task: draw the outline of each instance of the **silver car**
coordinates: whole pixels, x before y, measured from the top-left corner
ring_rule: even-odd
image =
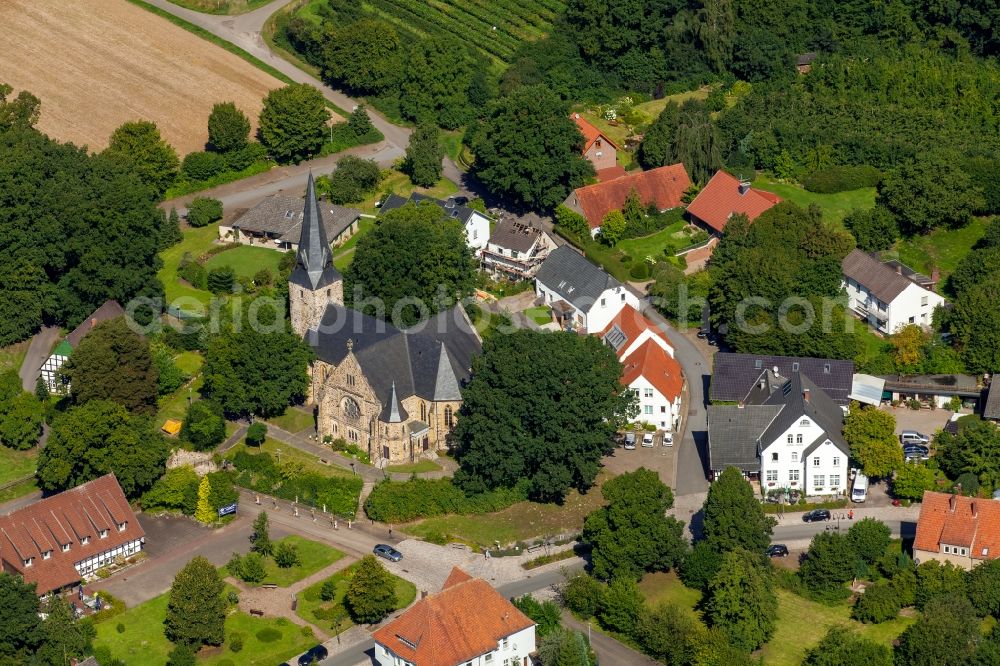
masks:
[[[633,432],[629,432],[625,434],[623,447],[627,450],[634,450],[636,447],[636,434]]]

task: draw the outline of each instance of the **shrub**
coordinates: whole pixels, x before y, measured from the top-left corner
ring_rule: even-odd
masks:
[[[256,633],[256,638],[263,643],[270,643],[278,641],[282,638],[282,633],[278,630],[272,627],[266,627]]]
[[[565,606],[585,619],[592,617],[597,613],[602,604],[606,591],[606,586],[585,573],[579,573],[567,580],[561,591],[562,600]]]
[[[355,515],[358,499],[363,482],[360,476],[348,477],[325,477],[313,472],[298,473],[293,476],[286,478],[272,456],[265,452],[254,454],[240,449],[233,457],[233,464],[237,471],[234,480],[234,484],[259,492],[269,494],[282,499],[292,500],[298,497],[299,502],[316,506],[327,505],[328,512],[350,517]]]
[[[568,233],[582,239],[586,239],[590,237],[590,232],[589,225],[585,217],[564,205],[561,205],[556,208],[555,215],[556,224],[561,231]]]
[[[193,647],[185,643],[181,643],[176,645],[169,655],[167,663],[167,666],[195,666],[196,662],[196,656]],[[101,663],[106,663],[102,661]]]
[[[333,580],[327,580],[322,585],[320,589],[320,598],[324,601],[332,601],[336,595],[336,582]]]
[[[267,432],[267,427],[265,423],[261,421],[256,421],[248,427],[246,434],[246,444],[253,446],[260,446],[266,438]]]
[[[105,579],[111,576],[111,572],[108,566],[104,566],[97,570],[96,574],[99,579]]]
[[[651,267],[648,261],[639,261],[634,264],[630,270],[630,277],[637,281],[645,281],[649,279],[651,275]]]
[[[232,292],[235,281],[235,274],[234,269],[230,266],[226,265],[213,268],[208,272],[207,279],[207,286],[209,291],[216,294]]]
[[[225,421],[221,407],[215,402],[211,400],[199,400],[192,403],[187,411],[180,434],[181,440],[190,444],[196,451],[207,451],[222,443],[226,436]]]
[[[274,555],[275,562],[281,568],[290,568],[300,563],[300,558],[296,546],[284,540],[278,545]]]
[[[497,512],[527,498],[525,488],[499,489],[472,496],[466,496],[463,491],[453,484],[450,478],[439,479],[411,479],[404,482],[384,481],[375,486],[364,505],[365,514],[373,520],[381,522],[398,523],[450,513],[459,514],[477,514]]]
[[[125,632],[125,625],[120,622],[116,625],[116,629],[117,633],[121,634]]]
[[[865,623],[881,623],[896,617],[901,609],[901,603],[899,595],[895,587],[888,583],[878,582],[868,587],[855,604],[852,610],[852,618]]]
[[[186,263],[182,261],[177,271],[177,276],[186,281],[192,286],[199,289],[207,289],[207,272],[203,265],[195,261],[191,260]]]
[[[222,218],[223,214],[223,207],[222,202],[217,199],[202,197],[196,197],[191,203],[188,210],[187,217],[188,223],[194,227],[204,227]]]
[[[372,160],[365,160],[352,155],[342,157],[338,164],[337,169],[328,176],[320,179],[317,183],[317,187],[320,192],[327,194],[330,201],[335,204],[357,203],[362,201],[377,188],[381,175],[381,171],[378,165]]]
[[[267,157],[267,151],[260,143],[253,142],[238,150],[227,153],[224,157],[228,169],[234,171],[241,171],[256,163],[266,161]]]
[[[262,287],[271,285],[274,279],[272,272],[267,268],[262,268],[254,274],[253,279],[254,284],[259,287]]]
[[[243,648],[243,638],[241,634],[235,633],[230,637],[229,646],[231,651],[235,653],[240,652]]]
[[[857,166],[835,166],[815,171],[803,179],[805,189],[812,192],[829,194],[867,187],[876,187],[881,179],[881,171],[869,165],[859,165]]]
[[[685,586],[695,589],[705,589],[718,571],[722,561],[722,555],[705,541],[697,541],[694,547],[685,557],[680,567],[679,572],[680,577]]]
[[[226,160],[221,154],[213,152],[194,152],[188,154],[183,160],[181,168],[183,173],[189,180],[196,181],[202,181],[207,180],[227,170],[227,165]]]
[[[227,599],[230,604],[234,606],[238,605],[239,601],[239,596],[236,590],[230,590],[227,596]]]

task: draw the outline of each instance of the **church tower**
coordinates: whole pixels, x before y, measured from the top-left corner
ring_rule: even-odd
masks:
[[[308,178],[305,205],[295,266],[289,278],[289,310],[292,327],[297,335],[303,338],[308,330],[319,325],[329,303],[343,304],[343,286],[342,277],[332,263],[332,256],[315,190],[314,179],[311,171]]]

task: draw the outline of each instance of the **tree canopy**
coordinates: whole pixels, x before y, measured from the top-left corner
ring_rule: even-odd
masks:
[[[265,98],[259,119],[259,134],[261,142],[276,161],[296,163],[317,153],[323,144],[326,133],[326,123],[331,119],[322,93],[311,85],[294,83],[269,92]]]
[[[226,602],[222,595],[225,585],[221,579],[215,566],[204,557],[198,556],[190,561],[175,577],[169,593],[169,599],[164,623],[166,636],[175,643],[184,644],[196,649],[205,644],[219,645],[223,642],[226,611]]]
[[[608,504],[586,516],[582,540],[592,545],[593,575],[603,579],[630,578],[637,581],[645,572],[667,570],[679,562],[686,546],[683,536],[683,523],[664,514],[673,504],[673,494],[654,471],[642,467],[634,472],[625,473],[606,482],[601,488],[601,492]]]
[[[707,618],[711,626],[720,627],[728,636],[733,645],[746,651],[752,651],[767,641],[774,633],[778,604],[770,573],[765,567],[761,555],[738,548],[725,554],[718,573],[709,585],[705,609]]]
[[[595,337],[565,333],[543,334],[520,329],[508,335],[490,337],[485,341],[483,354],[473,360],[473,378],[463,392],[463,403],[454,435],[459,468],[454,481],[471,492],[526,483],[531,497],[545,501],[560,501],[572,487],[583,492],[592,486],[603,456],[612,452],[614,431],[637,413],[636,397],[620,385],[621,366],[612,349]]]
[[[164,464],[168,456],[167,444],[148,418],[131,414],[120,404],[102,400],[93,400],[83,405],[71,408],[54,419],[47,443],[39,455],[37,474],[39,486],[46,491],[60,491],[74,487],[110,472],[114,472],[126,496],[135,499],[152,485],[164,472]]]
[[[734,466],[725,469],[716,481],[709,486],[709,491],[704,506],[704,539],[719,552],[727,552],[741,547],[755,553],[763,553],[769,544],[775,520],[765,515],[749,484]]]
[[[937,457],[943,470],[954,480],[964,473],[974,474],[982,485],[992,487],[1000,486],[1000,431],[990,422],[974,417],[961,418],[957,434],[943,431],[937,435],[936,442]]]
[[[902,633],[896,652],[896,663],[905,666],[959,666],[967,664],[974,653],[979,639],[979,623],[972,605],[964,595],[948,594],[936,598],[929,602],[918,620]]]
[[[861,465],[864,474],[872,478],[884,478],[892,475],[893,471],[901,467],[903,463],[902,449],[895,434],[896,422],[892,413],[873,408],[863,407],[857,403],[852,403],[849,415],[845,418],[843,435],[850,447],[852,457]]]
[[[430,201],[416,205],[410,204],[384,214],[374,228],[358,242],[353,260],[344,275],[344,289],[346,298],[364,312],[405,327],[411,326],[427,316],[451,307],[457,300],[471,294],[475,284],[475,266],[463,226],[459,221],[449,218],[442,208]]]
[[[526,86],[491,103],[472,144],[476,157],[473,169],[475,174],[491,192],[508,200],[514,205],[531,209],[551,210],[564,201],[572,189],[579,187],[594,173],[592,165],[582,157],[583,138],[575,124],[570,118],[568,106],[553,92],[543,86]]]
[[[348,586],[344,599],[345,606],[355,622],[372,624],[380,621],[396,608],[397,602],[393,577],[372,554],[368,554],[360,560]]]
[[[830,629],[819,644],[807,651],[802,666],[844,666],[848,664],[864,664],[868,666],[893,666],[892,650],[887,646],[860,637],[845,627],[835,626]]]
[[[429,124],[424,124],[417,127],[410,137],[405,156],[404,169],[413,184],[424,187],[431,187],[437,183],[441,176],[443,168],[442,162],[445,153],[438,128]]]
[[[251,126],[248,118],[233,102],[215,103],[208,120],[208,144],[214,150],[225,153],[243,149],[248,143]]]
[[[82,340],[66,363],[63,369],[71,381],[71,392],[75,401],[80,404],[95,400],[109,400],[122,405],[131,411],[146,413],[153,413],[157,408],[158,385],[158,369],[152,358],[149,341],[130,327],[125,317],[118,317],[97,324]]]
[[[109,140],[109,145],[102,154],[108,159],[120,164],[133,173],[159,198],[175,180],[179,171],[179,159],[175,150],[163,140],[155,123],[148,121],[131,121],[123,124],[114,131]]]

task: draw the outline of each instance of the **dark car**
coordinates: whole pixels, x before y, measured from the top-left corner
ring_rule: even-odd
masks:
[[[916,453],[920,453],[925,455],[929,454],[929,448],[925,446],[913,444],[908,444],[903,447],[904,454],[912,452]]]
[[[769,557],[786,557],[789,555],[789,551],[786,545],[782,544],[773,544],[768,548],[766,552]]]
[[[402,558],[402,553],[387,544],[378,544],[373,548],[373,553],[378,556],[394,562],[399,562]]]
[[[808,512],[803,515],[803,522],[810,522],[827,521],[831,519],[831,514],[829,510],[823,509],[817,509]]]
[[[327,648],[322,645],[316,645],[298,658],[298,666],[308,666],[327,658],[329,655]]]
[[[704,329],[700,329],[697,333],[697,338],[702,339],[708,338],[708,334]]]

